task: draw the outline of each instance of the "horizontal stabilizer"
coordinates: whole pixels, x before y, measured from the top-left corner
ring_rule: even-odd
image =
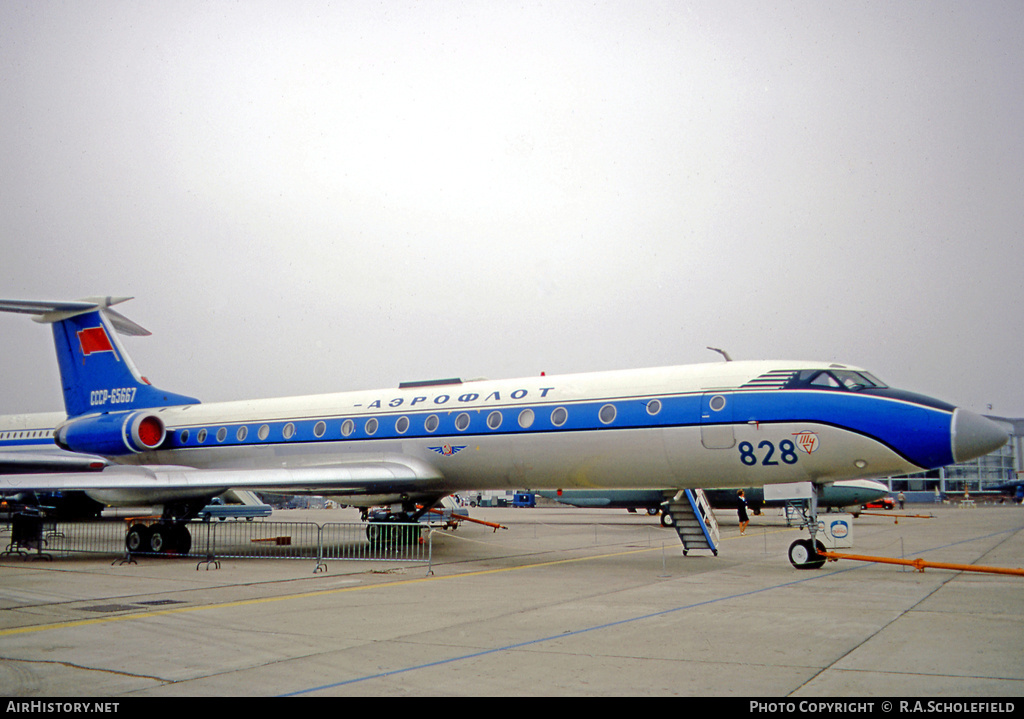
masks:
[[[53,323],[89,312],[100,310],[116,330],[122,334],[130,336],[150,336],[150,332],[110,307],[134,298],[128,297],[108,297],[84,298],[77,301],[48,301],[0,300],[0,311],[34,315],[35,321],[43,323]]]
[[[16,300],[0,300],[0,311],[39,315],[60,312],[66,312],[77,313],[97,309],[96,303],[85,301],[38,301]]]

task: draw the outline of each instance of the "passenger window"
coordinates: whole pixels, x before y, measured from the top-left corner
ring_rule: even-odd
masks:
[[[609,424],[613,422],[616,416],[617,411],[614,405],[609,404],[602,407],[599,413],[599,419],[604,424]]]

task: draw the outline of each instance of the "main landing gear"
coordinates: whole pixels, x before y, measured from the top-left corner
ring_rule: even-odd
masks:
[[[362,514],[367,523],[366,534],[368,541],[375,546],[401,546],[414,545],[420,542],[421,532],[420,517],[427,512],[436,502],[427,501],[422,506],[411,502],[404,502],[401,506],[395,505],[386,509],[371,510],[364,508]]]
[[[419,543],[421,534],[421,528],[417,522],[410,524],[411,520],[403,519],[393,520],[370,520],[366,527],[366,536],[371,545],[379,547],[400,546],[407,546]]]
[[[126,535],[125,545],[128,552],[132,554],[176,554],[183,555],[188,554],[191,548],[192,540],[191,534],[184,523],[161,522],[152,525],[148,525],[138,522],[131,525]]]
[[[134,554],[177,555],[187,555],[191,549],[192,537],[187,524],[207,502],[205,498],[200,501],[175,503],[171,505],[165,505],[162,518],[156,521],[134,520],[126,533],[125,546],[129,556]]]
[[[791,563],[796,569],[818,569],[822,567],[827,559],[819,554],[826,550],[824,544],[815,537],[818,530],[817,510],[818,504],[818,495],[822,490],[822,485],[814,484],[812,493],[808,501],[808,510],[805,516],[806,526],[810,534],[810,539],[798,539],[789,546],[788,556]]]

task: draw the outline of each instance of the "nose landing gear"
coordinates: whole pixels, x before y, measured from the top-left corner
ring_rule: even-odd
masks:
[[[817,512],[819,495],[823,490],[823,486],[815,483],[808,502],[807,521],[806,526],[810,534],[810,539],[798,539],[789,546],[788,556],[791,563],[796,569],[818,569],[822,567],[827,559],[819,554],[826,551],[824,544],[815,537],[818,530],[818,523]]]

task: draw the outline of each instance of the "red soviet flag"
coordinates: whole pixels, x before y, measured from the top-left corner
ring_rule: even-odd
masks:
[[[87,328],[79,331],[77,333],[83,355],[87,356],[95,352],[113,352],[114,348],[104,328],[100,327]]]

